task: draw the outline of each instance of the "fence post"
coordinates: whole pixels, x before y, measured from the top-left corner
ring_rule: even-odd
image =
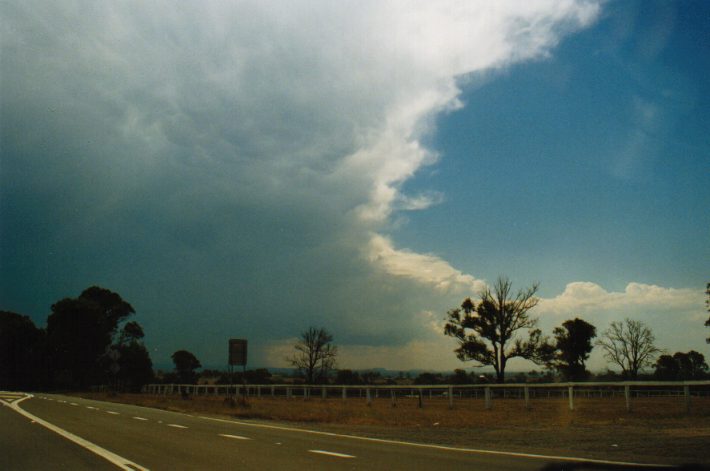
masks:
[[[453,409],[453,388],[454,387],[450,386],[448,388],[449,409]]]
[[[690,399],[689,385],[684,385],[683,388],[684,397],[686,413],[690,413],[691,397]]]
[[[368,406],[371,406],[372,402],[371,391],[369,387],[367,388],[366,389],[366,402]]]
[[[631,412],[631,400],[630,385],[625,385],[624,388],[624,393],[626,405],[627,412]]]
[[[491,408],[491,388],[489,387],[485,387],[484,390],[485,409],[490,410]]]
[[[569,410],[574,410],[574,399],[573,386],[569,386],[568,388],[569,406]]]
[[[345,401],[347,397],[347,389],[348,388],[344,387],[342,389],[342,400]]]
[[[423,393],[422,388],[418,388],[418,406],[419,408],[423,408]]]
[[[396,393],[394,389],[394,388],[390,390],[391,396],[391,407],[396,407]]]
[[[528,386],[524,386],[524,394],[525,406],[526,410],[530,410],[530,403],[529,390]]]

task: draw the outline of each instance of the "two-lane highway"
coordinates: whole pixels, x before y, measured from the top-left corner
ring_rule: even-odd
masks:
[[[40,394],[14,403],[12,407],[26,411],[26,417],[18,410],[12,411],[10,406],[1,408],[3,423],[11,424],[12,431],[5,429],[0,436],[0,446],[11,451],[0,464],[3,469],[49,469],[46,463],[66,463],[60,469],[106,469],[112,456],[115,465],[128,469],[243,469],[316,470],[320,469],[407,470],[464,470],[538,470],[556,463],[574,464],[576,469],[584,469],[581,460],[476,451],[362,438],[279,426],[192,415],[128,405],[89,400],[59,395]],[[48,424],[79,440],[74,443],[43,427],[41,423]],[[594,469],[603,463],[597,462]]]

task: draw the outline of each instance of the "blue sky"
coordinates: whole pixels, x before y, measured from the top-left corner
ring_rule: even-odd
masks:
[[[145,2],[119,4],[30,2],[3,6],[1,106],[0,227],[0,308],[28,314],[41,326],[52,303],[95,284],[117,291],[135,307],[156,364],[166,365],[175,349],[192,350],[205,365],[221,366],[229,337],[248,337],[254,366],[283,366],[298,333],[315,324],[331,330],[340,349],[340,366],[447,369],[463,366],[453,355],[454,342],[441,334],[445,312],[502,274],[520,288],[539,280],[541,301],[535,312],[545,332],[577,315],[604,330],[611,321],[631,316],[652,327],[662,349],[707,352],[703,290],[710,260],[709,56],[710,8],[705,2],[550,2],[317,2],[259,3],[182,2],[178,7]],[[607,366],[597,351],[590,362],[594,370]]]
[[[482,85],[463,90],[462,99],[466,107],[441,117],[431,145],[443,156],[437,164],[406,183],[408,189],[424,188],[445,194],[444,203],[409,216],[409,222],[395,233],[397,240],[415,250],[434,251],[466,271],[492,278],[500,271],[521,280],[543,279],[542,294],[558,294],[570,280],[595,280],[610,289],[622,290],[630,280],[671,287],[702,286],[710,258],[710,217],[707,209],[710,198],[709,117],[710,83],[706,78],[710,65],[710,56],[702,45],[710,37],[707,21],[710,9],[702,3],[622,2],[607,4],[594,26],[565,39],[548,59],[518,65],[492,76]]]

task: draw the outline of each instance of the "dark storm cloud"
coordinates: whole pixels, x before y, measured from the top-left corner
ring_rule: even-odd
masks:
[[[397,346],[432,334],[417,314],[449,305],[445,294],[474,286],[476,279],[460,273],[438,258],[398,252],[385,242],[373,255],[374,232],[386,229],[393,208],[424,209],[439,196],[405,197],[398,186],[437,156],[419,145],[418,138],[431,130],[432,115],[457,106],[455,76],[539,55],[555,42],[556,24],[583,25],[596,15],[594,5],[542,4],[518,12],[490,8],[480,14],[470,7],[413,9],[395,3],[305,4],[126,2],[26,2],[3,6],[2,104],[2,243],[2,307],[30,314],[41,324],[51,303],[96,283],[116,291],[135,306],[158,364],[179,348],[190,348],[207,364],[222,361],[227,337],[247,336],[257,348],[256,363],[275,364],[283,359],[266,356],[268,344],[293,337],[310,324],[327,326],[342,344]],[[529,23],[537,25],[521,36],[508,30]],[[480,33],[470,26],[485,19]]]

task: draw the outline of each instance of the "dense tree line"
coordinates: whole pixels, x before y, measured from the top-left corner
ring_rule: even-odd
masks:
[[[133,307],[116,293],[100,287],[93,286],[83,291],[77,298],[65,298],[52,305],[45,329],[36,327],[29,317],[15,313],[0,311],[0,388],[29,390],[46,389],[82,390],[94,385],[107,384],[122,390],[139,390],[142,385],[153,380],[152,361],[142,341],[144,331],[138,322],[128,320],[135,312]]]

